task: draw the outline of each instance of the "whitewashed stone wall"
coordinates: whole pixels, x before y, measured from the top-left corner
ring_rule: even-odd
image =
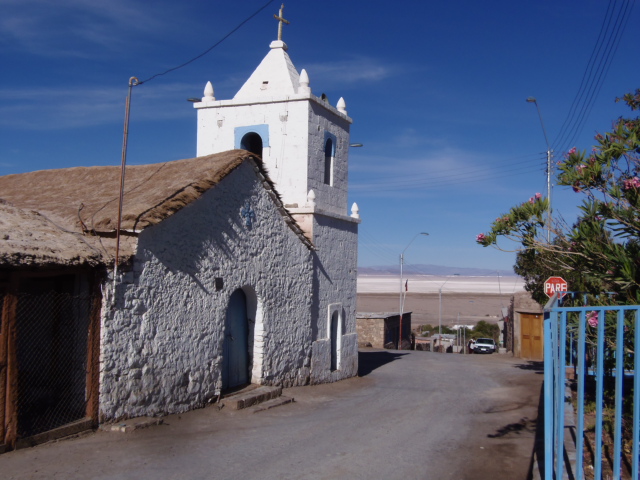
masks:
[[[182,412],[202,405],[214,397],[220,389],[224,327],[228,300],[235,290],[241,288],[248,294],[250,325],[254,325],[250,334],[253,356],[252,382],[287,386],[307,384],[310,380],[312,332],[311,324],[312,268],[311,252],[289,228],[273,202],[255,176],[252,163],[245,162],[197,201],[155,226],[144,230],[140,235],[132,270],[126,273],[117,289],[115,309],[105,308],[102,320],[100,403],[101,420]],[[251,228],[246,226],[240,214],[247,198],[256,216]],[[223,278],[223,289],[216,292],[215,277]]]
[[[262,158],[285,204],[304,206],[309,189],[314,189],[317,195],[316,202],[323,209],[340,214],[347,214],[348,167],[349,129],[351,121],[346,115],[341,114],[334,108],[310,94],[298,94],[282,99],[257,100],[252,104],[239,103],[235,101],[218,101],[198,103],[198,137],[197,155],[201,156],[236,149],[235,127],[268,125],[268,144],[264,145]],[[336,157],[334,171],[334,183],[331,187],[324,184],[324,151],[325,131],[336,136]]]
[[[311,383],[324,383],[351,377],[357,375],[358,363],[358,352],[356,328],[357,239],[358,223],[352,220],[314,214],[314,239],[319,246],[314,255],[314,290],[316,294],[312,308],[314,338],[311,375]],[[331,371],[331,354],[330,319],[331,305],[340,304],[342,323],[341,328],[339,369]]]
[[[348,191],[348,161],[350,121],[340,115],[315,102],[310,102],[309,106],[308,159],[308,184],[307,189],[313,189],[316,195],[315,203],[320,209],[340,215],[347,215]],[[333,174],[333,182],[331,186],[324,183],[325,153],[325,131],[336,137],[336,147]]]

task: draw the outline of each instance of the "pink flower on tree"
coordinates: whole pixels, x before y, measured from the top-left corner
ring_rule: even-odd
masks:
[[[535,194],[535,198],[536,200],[540,200],[542,198],[542,194],[538,192],[538,193]]]
[[[480,243],[484,242],[486,237],[485,236],[483,233],[479,233],[476,238],[476,242]]]
[[[640,188],[640,179],[637,177],[633,177],[633,178],[625,180],[624,179],[623,186],[624,190],[636,189]]]
[[[577,167],[576,168],[578,172],[578,173],[582,175],[585,168],[586,170],[587,166],[583,164],[582,164]]]
[[[590,326],[594,328],[598,326],[598,312],[596,311],[591,311],[587,316],[587,321]]]

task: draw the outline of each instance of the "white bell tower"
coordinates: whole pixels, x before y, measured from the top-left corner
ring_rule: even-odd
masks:
[[[206,84],[202,101],[194,104],[198,112],[197,155],[201,156],[233,149],[246,149],[261,157],[285,204],[292,213],[312,210],[347,217],[349,130],[352,120],[347,114],[345,101],[341,97],[334,108],[325,96],[317,97],[312,93],[308,73],[303,69],[299,74],[287,53],[288,47],[281,39],[282,24],[287,22],[279,11],[279,38],[271,43],[269,52],[245,83],[231,100],[216,100],[211,82]]]
[[[347,210],[349,130],[352,120],[347,114],[345,101],[341,97],[333,107],[324,94],[317,96],[312,93],[309,76],[305,70],[297,71],[287,52],[288,47],[282,40],[282,27],[286,22],[281,11],[275,17],[279,22],[278,39],[271,43],[269,52],[233,98],[229,100],[216,100],[212,83],[206,84],[202,101],[194,104],[198,114],[197,156],[237,149],[248,150],[261,157],[285,206],[314,245],[311,260],[313,264],[313,293],[309,323],[311,328],[312,344],[310,383],[328,382],[356,375],[358,354],[356,327],[358,226],[360,219],[358,206],[354,204],[350,214]]]

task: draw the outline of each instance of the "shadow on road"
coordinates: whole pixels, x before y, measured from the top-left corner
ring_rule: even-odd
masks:
[[[534,371],[538,374],[543,374],[544,372],[544,362],[540,361],[527,361],[526,363],[520,364],[515,365],[515,367],[523,370],[530,370]]]
[[[511,435],[509,434],[519,434],[524,431],[534,433],[536,430],[536,420],[532,420],[527,418],[528,417],[523,417],[518,423],[514,423],[506,425],[502,427],[492,434],[488,434],[487,437],[492,438],[498,438]]]
[[[366,376],[374,370],[403,356],[407,354],[387,351],[359,351],[358,362],[358,376],[361,377]]]

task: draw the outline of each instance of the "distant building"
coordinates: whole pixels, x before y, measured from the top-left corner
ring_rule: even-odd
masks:
[[[402,347],[399,346],[400,326],[400,315],[397,313],[373,313],[357,312],[357,326],[358,344],[362,347],[370,347],[392,349],[409,349],[411,346],[411,316],[412,312],[404,312],[402,318]]]
[[[504,328],[506,340],[506,346],[507,350],[513,352],[514,356],[526,359],[539,361],[543,360],[544,339],[543,330],[544,317],[543,312],[543,307],[534,300],[529,292],[519,292],[512,297],[509,311],[509,315],[505,322]]]

